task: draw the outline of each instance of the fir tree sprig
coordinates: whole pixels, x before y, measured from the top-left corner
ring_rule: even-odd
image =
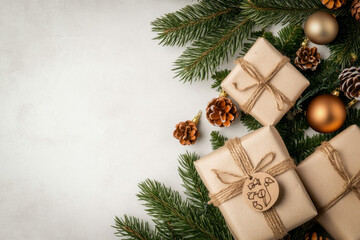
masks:
[[[185,192],[192,207],[197,209],[201,216],[208,219],[214,223],[218,223],[213,227],[217,229],[216,230],[217,237],[220,239],[232,239],[232,236],[221,213],[218,208],[211,205],[206,204],[209,200],[209,193],[202,181],[195,168],[194,162],[200,158],[197,154],[193,153],[186,152],[185,154],[181,154],[179,158],[179,162],[180,166],[178,169],[179,174],[183,182],[182,186],[185,188]]]
[[[183,182],[183,186],[185,189],[185,193],[188,197],[189,201],[195,206],[196,206],[200,209],[203,209],[205,204],[209,201],[208,192],[206,188],[202,182],[197,172],[193,163],[201,157],[194,153],[185,152],[187,153],[179,155],[179,165],[178,171],[181,178]]]
[[[240,117],[241,122],[244,124],[248,131],[253,131],[262,127],[262,126],[255,118],[248,114],[242,113]]]
[[[223,69],[225,70],[217,71],[212,75],[212,80],[213,78],[214,82],[211,86],[211,88],[216,89],[216,91],[220,92],[222,88],[221,89],[221,84],[222,82],[230,72],[231,71],[227,69]]]
[[[150,229],[149,223],[134,217],[130,217],[126,215],[122,218],[115,217],[115,225],[113,226],[117,231],[115,235],[124,239],[128,239],[147,240],[159,240],[161,239],[157,232]]]
[[[169,226],[173,232],[182,239],[223,239],[219,237],[218,226],[213,224],[210,219],[197,212],[195,208],[190,205],[188,201],[182,199],[179,193],[164,185],[156,181],[149,179],[139,184],[140,189],[140,193],[137,195],[139,199],[145,202],[146,210],[148,214],[154,218],[153,220],[156,224],[157,231],[166,239],[173,237],[169,232]]]
[[[152,30],[157,33],[156,40],[160,40],[160,44],[174,46],[172,45],[182,46],[191,41],[196,40],[217,28],[221,28],[236,15],[240,11],[239,7],[230,1],[220,0],[218,1],[206,1],[196,4],[187,6],[173,13],[169,13],[162,17],[157,19],[151,23],[153,27]]]
[[[189,82],[207,79],[210,75],[216,71],[219,65],[229,60],[229,57],[233,57],[237,50],[242,44],[245,39],[249,36],[253,27],[253,23],[248,19],[238,15],[233,18],[233,20],[227,23],[223,28],[219,28],[192,43],[175,62],[175,66],[173,69],[176,73],[176,77],[185,82]]]
[[[307,17],[316,12],[321,11],[325,11],[337,15],[335,16],[348,14],[344,8],[336,10],[337,11],[328,9],[318,0],[295,1],[283,0],[275,0],[271,1],[265,0],[244,0],[241,6],[242,13],[253,21],[260,25],[264,27],[271,25],[282,23],[283,24],[299,24],[306,20]]]
[[[211,137],[210,141],[212,146],[212,149],[215,150],[223,146],[228,139],[229,138],[227,138],[222,135],[217,131],[212,131],[211,133]]]
[[[276,38],[276,43],[273,43],[279,47],[278,49],[283,55],[291,57],[292,62],[295,58],[295,54],[297,50],[298,49],[305,38],[305,35],[303,30],[301,26],[299,25],[293,25],[289,24],[289,25],[281,29],[278,33],[279,37]]]
[[[353,64],[351,61],[351,54],[355,54],[356,56],[360,56],[360,23],[356,21],[353,17],[349,16],[342,17],[338,17],[337,19],[339,23],[339,32],[337,37],[333,43],[327,45],[330,49],[330,55],[329,60],[341,66],[341,68],[349,67]],[[348,11],[350,12],[350,8]]]

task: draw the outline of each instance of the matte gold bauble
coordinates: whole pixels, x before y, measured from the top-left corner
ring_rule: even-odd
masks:
[[[337,35],[339,30],[339,26],[336,20],[333,16],[328,13],[324,12],[318,12],[309,16],[305,23],[304,28],[305,34],[309,39],[311,42],[322,45],[327,44],[331,42],[335,39]]]
[[[335,131],[341,127],[344,123],[346,118],[346,109],[344,104],[337,96],[331,95],[320,95],[313,99],[310,103],[307,109],[307,120],[310,126],[315,130],[319,132],[325,133],[329,133]]]

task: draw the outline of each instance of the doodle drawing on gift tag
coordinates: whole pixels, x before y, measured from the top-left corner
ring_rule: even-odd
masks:
[[[265,180],[264,186],[266,187],[270,185],[272,183],[274,183],[274,180],[270,179],[272,178],[266,177]]]
[[[265,197],[267,196],[267,191],[263,189],[258,190],[260,191],[254,192],[255,191],[247,193],[249,201],[250,200],[254,200],[256,195],[259,199],[262,199],[264,205],[266,208],[271,201],[271,197],[268,193],[269,197],[270,198]],[[253,201],[253,206],[261,206],[262,209],[262,205],[257,202],[257,201]],[[261,210],[260,207],[255,207],[260,210]],[[254,203],[256,202],[256,204]]]
[[[254,178],[254,180],[250,183],[248,185],[249,190],[251,190],[257,186],[255,185],[261,185],[260,180],[258,178]]]
[[[260,203],[259,205],[257,201],[252,201],[253,207],[256,209],[261,211],[263,208],[263,207]]]
[[[255,194],[255,192],[248,192],[247,195],[249,200],[254,200]]]
[[[269,206],[268,205],[271,201],[271,196],[269,195],[268,201],[267,198],[267,191],[263,189],[260,189],[257,193],[258,198],[262,199],[265,207]]]
[[[245,197],[245,201],[247,202],[250,207],[257,211],[265,211],[272,207],[275,203],[278,197],[279,193],[279,187],[277,181],[270,175],[266,173],[262,172],[252,174],[252,176],[245,181],[243,189],[243,193]]]

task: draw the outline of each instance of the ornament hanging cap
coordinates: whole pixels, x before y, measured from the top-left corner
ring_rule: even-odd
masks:
[[[199,121],[201,116],[202,112],[200,109],[198,113],[192,120],[192,122],[195,122],[193,123],[198,124]]]
[[[228,94],[222,89],[221,90],[221,91],[219,95],[221,97],[227,97]]]

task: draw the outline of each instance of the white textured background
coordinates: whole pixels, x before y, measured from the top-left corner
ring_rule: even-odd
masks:
[[[115,215],[121,216],[125,213],[148,219],[135,195],[138,191],[137,184],[147,178],[157,179],[176,189],[181,190],[177,169],[177,156],[186,150],[195,151],[202,155],[211,151],[209,134],[213,130],[220,130],[211,126],[203,115],[200,124],[201,137],[195,146],[183,147],[171,136],[175,125],[179,121],[191,119],[199,109],[203,110],[210,99],[217,96],[216,92],[210,89],[211,82],[196,83],[191,86],[178,82],[171,71],[172,63],[181,53],[183,49],[157,46],[149,23],[157,17],[186,5],[192,1],[146,0],[2,0],[0,4],[0,210],[0,240],[47,239],[115,239],[111,226]],[[243,136],[247,130],[237,121],[230,129],[220,129],[225,136]],[[326,56],[326,50],[322,48],[321,53]]]

